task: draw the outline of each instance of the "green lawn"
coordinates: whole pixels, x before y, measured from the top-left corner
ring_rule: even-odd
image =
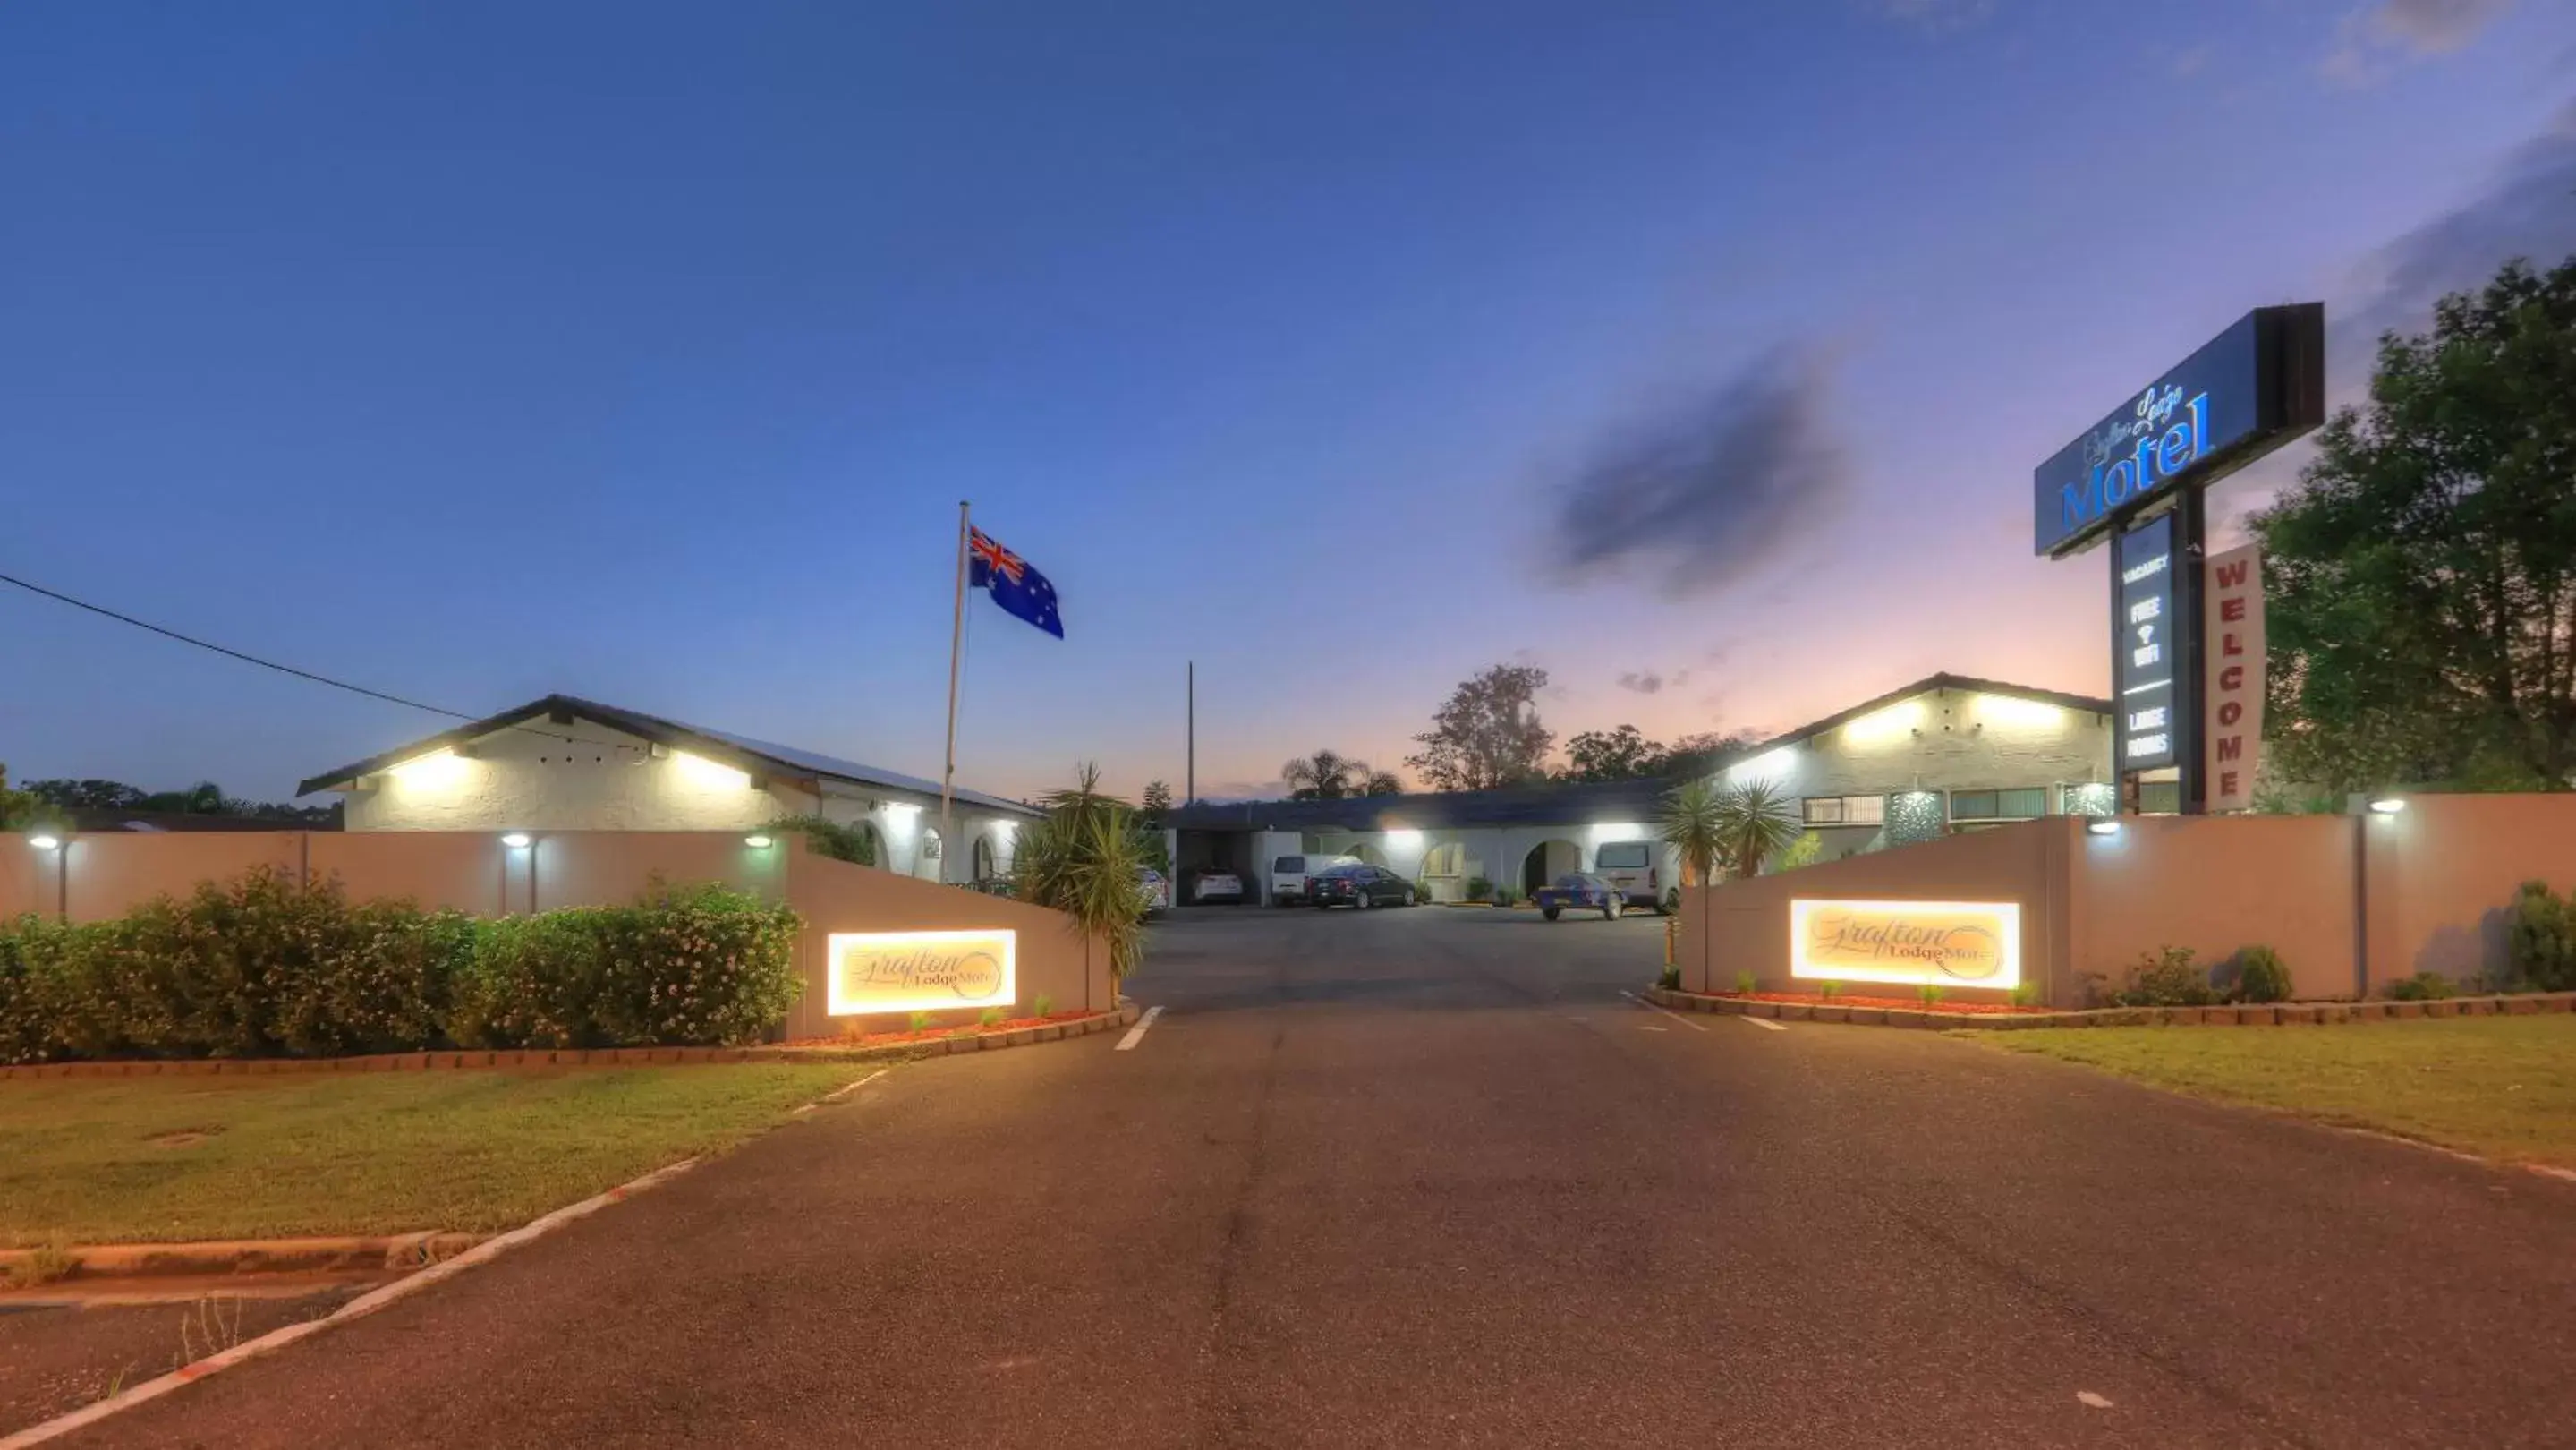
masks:
[[[423,1230],[503,1230],[684,1157],[724,1147],[780,1120],[789,1109],[874,1071],[864,1065],[749,1063],[663,1068],[47,1080],[0,1082],[0,1246],[25,1247],[62,1237],[81,1244]]]
[[[2042,1054],[2121,1074],[2159,1087],[2294,1112],[2329,1122],[2371,1128],[2502,1160],[2576,1167],[2576,1015],[2546,1015],[2447,1019],[2315,1027],[2054,1029],[1980,1035],[1995,1047]]]

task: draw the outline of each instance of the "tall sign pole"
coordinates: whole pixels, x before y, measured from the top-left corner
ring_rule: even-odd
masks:
[[[2139,775],[2170,769],[2177,778],[2178,810],[2197,815],[2210,805],[2208,726],[2204,719],[2206,487],[2322,424],[2324,416],[2324,304],[2306,303],[2252,311],[2038,467],[2033,478],[2035,553],[2062,559],[2108,540],[2115,710],[2112,768],[2121,809],[2140,807]]]

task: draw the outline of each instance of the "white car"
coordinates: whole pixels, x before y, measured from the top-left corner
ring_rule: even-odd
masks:
[[[1223,903],[1240,904],[1244,894],[1241,878],[1232,872],[1209,871],[1197,874],[1192,890],[1192,899],[1195,904]]]
[[[1355,862],[1357,858],[1347,855],[1285,855],[1274,858],[1271,864],[1270,881],[1273,905],[1282,906],[1304,903],[1310,899],[1308,883],[1313,876],[1331,867]]]

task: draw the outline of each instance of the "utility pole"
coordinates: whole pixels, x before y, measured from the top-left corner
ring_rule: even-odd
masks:
[[[1186,749],[1184,806],[1196,801],[1195,783],[1195,663],[1193,659],[1187,664],[1186,687]]]

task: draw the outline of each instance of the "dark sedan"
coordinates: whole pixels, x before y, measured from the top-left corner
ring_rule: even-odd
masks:
[[[1307,896],[1317,907],[1348,906],[1364,909],[1375,906],[1408,906],[1414,903],[1413,885],[1391,871],[1362,863],[1343,863],[1308,876],[1306,886]]]
[[[1536,903],[1547,920],[1555,921],[1564,910],[1598,910],[1608,919],[1616,920],[1622,913],[1622,894],[1607,881],[1596,875],[1577,873],[1559,877],[1553,884],[1535,892]]]

